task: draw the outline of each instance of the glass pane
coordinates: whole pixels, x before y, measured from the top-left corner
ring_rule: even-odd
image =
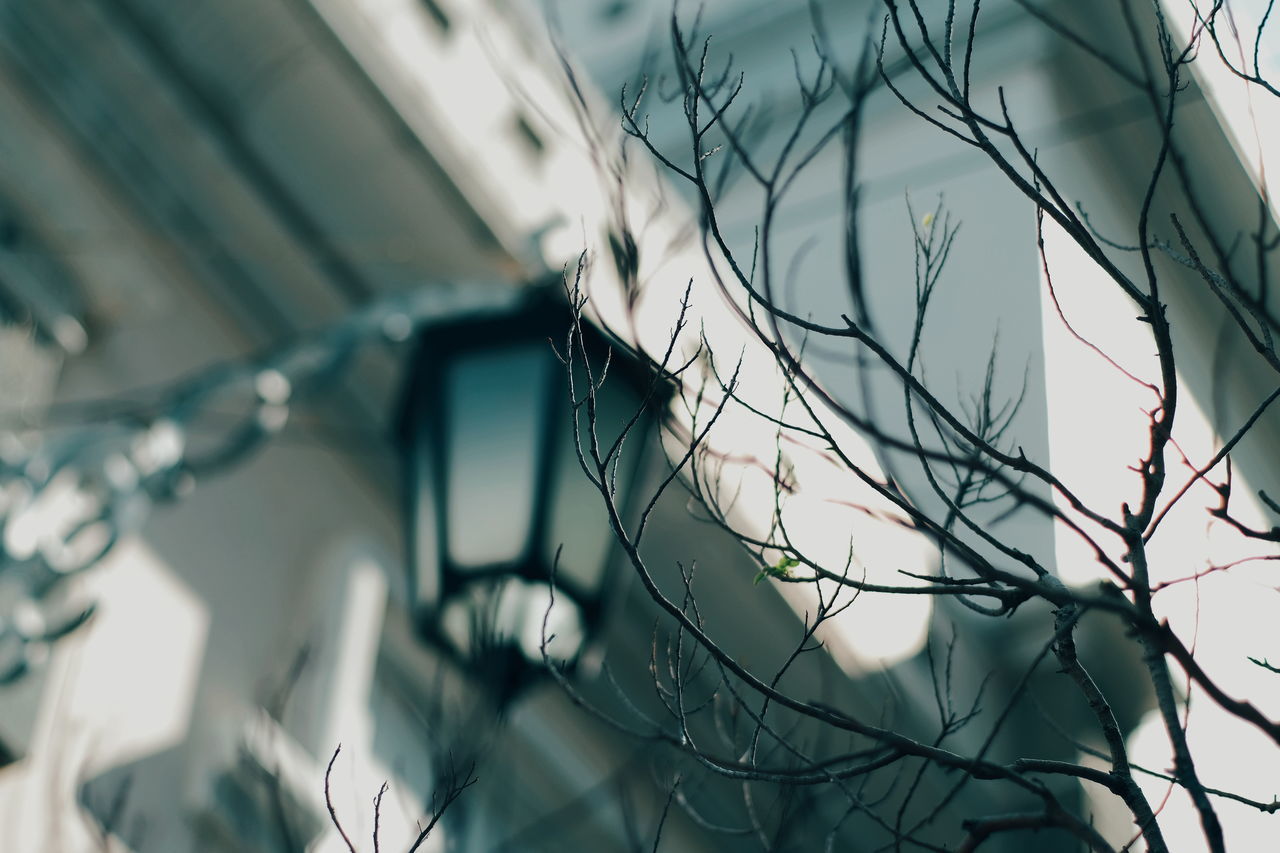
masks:
[[[457,362],[448,375],[445,399],[451,430],[447,461],[449,546],[452,558],[461,569],[473,568],[515,561],[527,547],[533,518],[536,468],[541,451],[540,442],[552,357],[544,341],[468,355]]]
[[[574,449],[574,435],[567,417],[561,422],[563,431],[551,496],[553,503],[547,537],[545,558],[549,567],[557,548],[563,544],[557,575],[592,593],[599,584],[614,537],[603,502],[603,497],[583,472]],[[639,401],[614,378],[612,385],[607,381],[597,400],[597,431],[601,454],[606,453],[636,409]],[[634,478],[635,465],[642,452],[645,439],[643,420],[625,442],[616,480],[617,496],[621,510],[627,510],[626,499]],[[579,413],[580,438],[585,455],[590,465],[588,422],[585,407]]]
[[[507,577],[491,585],[478,586],[448,603],[441,614],[440,630],[463,656],[477,652],[477,638],[483,638],[483,644],[513,644],[529,661],[541,663],[544,625],[547,636],[547,655],[557,661],[571,660],[579,653],[584,640],[583,620],[577,606],[565,595],[556,595],[553,603],[550,586],[545,583],[525,581],[519,578]]]
[[[473,633],[484,629],[477,624],[477,620],[483,618],[483,608],[485,603],[481,597],[476,595],[465,595],[450,600],[441,613],[439,627],[443,634],[458,652],[464,656],[471,654]]]
[[[577,607],[572,601],[563,595],[556,595],[553,602],[551,588],[545,583],[524,584],[519,606],[523,609],[518,640],[522,652],[528,660],[541,663],[543,658],[542,644],[545,630],[547,656],[553,660],[564,661],[573,659],[581,649],[584,639],[582,619]]]
[[[439,578],[440,568],[439,535],[437,528],[437,498],[432,459],[426,442],[431,439],[428,435],[420,433],[416,440],[418,449],[413,453],[410,489],[414,489],[413,543],[413,565],[416,571],[416,591],[417,603],[434,607],[439,597]]]

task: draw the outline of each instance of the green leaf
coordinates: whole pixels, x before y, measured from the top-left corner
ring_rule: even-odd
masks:
[[[754,578],[753,584],[757,585],[766,577],[774,577],[782,579],[791,579],[792,575],[790,569],[801,564],[798,560],[785,556],[780,559],[776,565],[763,567],[759,573]]]

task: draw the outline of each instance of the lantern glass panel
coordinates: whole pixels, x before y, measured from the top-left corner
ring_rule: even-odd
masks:
[[[487,351],[468,352],[452,364],[445,381],[444,407],[450,422],[446,456],[447,478],[447,530],[450,558],[459,569],[466,570],[514,562],[526,553],[535,516],[537,466],[541,457],[552,360],[543,341]]]
[[[574,603],[563,595],[553,595],[549,584],[508,577],[503,580],[477,587],[446,605],[440,617],[440,625],[444,634],[462,655],[475,654],[473,645],[479,637],[487,637],[483,642],[516,646],[528,661],[542,661],[542,646],[545,628],[547,656],[554,660],[571,661],[580,651],[585,639],[585,628],[580,611]]]
[[[526,659],[536,662],[542,661],[542,646],[545,632],[547,656],[554,660],[567,661],[577,656],[585,640],[584,626],[578,606],[562,594],[553,596],[550,585],[540,582],[520,584],[519,595],[513,601],[513,611],[518,607],[520,612],[509,612],[513,626],[518,626],[517,641]]]
[[[551,567],[558,548],[562,546],[556,577],[583,590],[597,591],[606,568],[614,536],[601,494],[584,473],[574,448],[575,438],[571,423],[566,421],[552,486],[553,504],[546,538],[544,560]],[[605,454],[638,408],[639,400],[618,378],[606,381],[596,396],[596,430],[601,455]],[[645,432],[642,421],[624,446],[615,481],[619,509],[625,511],[625,497],[629,492],[637,460],[641,454]],[[591,466],[589,421],[585,405],[578,410],[579,440],[584,456]]]
[[[417,601],[419,605],[435,606],[440,594],[440,547],[438,525],[438,498],[435,487],[433,458],[428,449],[424,418],[419,425],[419,432],[414,441],[409,463],[412,487],[412,531],[410,535],[411,546],[414,550],[412,566],[415,572]]]

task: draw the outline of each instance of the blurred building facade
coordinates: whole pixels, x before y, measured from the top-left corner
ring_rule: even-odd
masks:
[[[500,0],[100,0],[77,4],[10,1],[0,5],[0,310],[16,324],[3,330],[0,376],[20,423],[92,424],[83,400],[114,400],[338,320],[369,300],[423,286],[521,286],[574,258],[594,182],[589,153],[560,133],[572,114],[531,10]],[[299,410],[261,455],[164,508],[79,584],[101,607],[91,623],[52,649],[46,666],[0,695],[0,736],[11,759],[0,771],[0,848],[24,850],[339,850],[318,785],[334,746],[345,745],[334,791],[353,832],[367,837],[378,783],[391,779],[384,845],[398,850],[429,798],[431,666],[403,616],[397,457],[386,438],[406,351],[374,345],[322,402]],[[983,370],[993,337],[1033,380],[1016,430],[1029,455],[1071,460],[1072,448],[1055,446],[1054,419],[1077,403],[1049,342],[1032,217],[976,155],[958,155],[886,98],[873,103],[864,195],[871,278],[900,278],[912,259],[901,194],[944,197],[966,222],[955,268],[988,268],[990,304],[959,300],[941,308],[970,332],[936,339],[931,357],[971,377]],[[468,850],[628,849],[617,785],[640,751],[547,690],[519,710],[500,738],[498,779],[464,806],[466,837],[435,839]],[[993,4],[986,19],[1000,48],[982,57],[981,86],[1012,82],[1054,165],[1074,175],[1103,227],[1128,221],[1141,194],[1139,163],[1153,140],[1136,129],[1137,107],[1111,87],[1079,85],[1088,63],[1008,4]],[[750,659],[765,660],[796,618],[780,597],[752,592],[754,570],[729,541],[691,522],[678,500],[664,510],[654,565],[696,558],[726,594],[709,608]],[[565,43],[607,93],[641,65],[645,46],[663,44],[657,4],[610,2],[559,10]],[[792,61],[780,45],[804,47],[811,23],[804,3],[708,3],[706,25],[780,104]],[[1186,380],[1219,433],[1246,411],[1261,379],[1241,373],[1239,354],[1212,349],[1224,320],[1189,283],[1180,310],[1214,359],[1190,360]],[[1209,99],[1191,100],[1188,123],[1200,156],[1223,165],[1221,209],[1245,212],[1254,182],[1233,148],[1232,127]],[[817,165],[782,229],[793,249],[840,222],[835,162]],[[614,669],[643,687],[653,613],[631,587],[608,632]],[[842,310],[832,245],[799,297],[812,311]],[[670,850],[741,849],[677,815],[666,829]],[[867,4],[829,4],[832,32],[863,32]],[[1032,652],[992,641],[991,665],[1012,670]],[[892,672],[908,697],[928,688],[910,661]],[[1243,453],[1270,475],[1269,432]],[[1047,525],[1014,523],[1016,542],[1044,541]],[[881,311],[901,321],[910,308],[886,293]],[[749,234],[753,208],[745,195],[734,228]],[[660,140],[675,140],[680,127],[654,121]],[[849,380],[834,363],[824,373],[835,388]],[[282,838],[277,804],[285,803],[291,836]],[[1022,746],[1039,745],[1030,723]]]

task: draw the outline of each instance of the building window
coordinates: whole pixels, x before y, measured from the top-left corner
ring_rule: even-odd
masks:
[[[449,16],[436,0],[421,0],[423,7],[442,33],[448,33],[452,27],[452,22]]]
[[[531,155],[536,159],[540,159],[545,152],[546,146],[543,140],[523,115],[516,114],[514,126],[517,135]]]
[[[630,12],[632,8],[632,3],[628,0],[612,0],[603,4],[598,13],[601,22],[610,25],[616,24]]]

